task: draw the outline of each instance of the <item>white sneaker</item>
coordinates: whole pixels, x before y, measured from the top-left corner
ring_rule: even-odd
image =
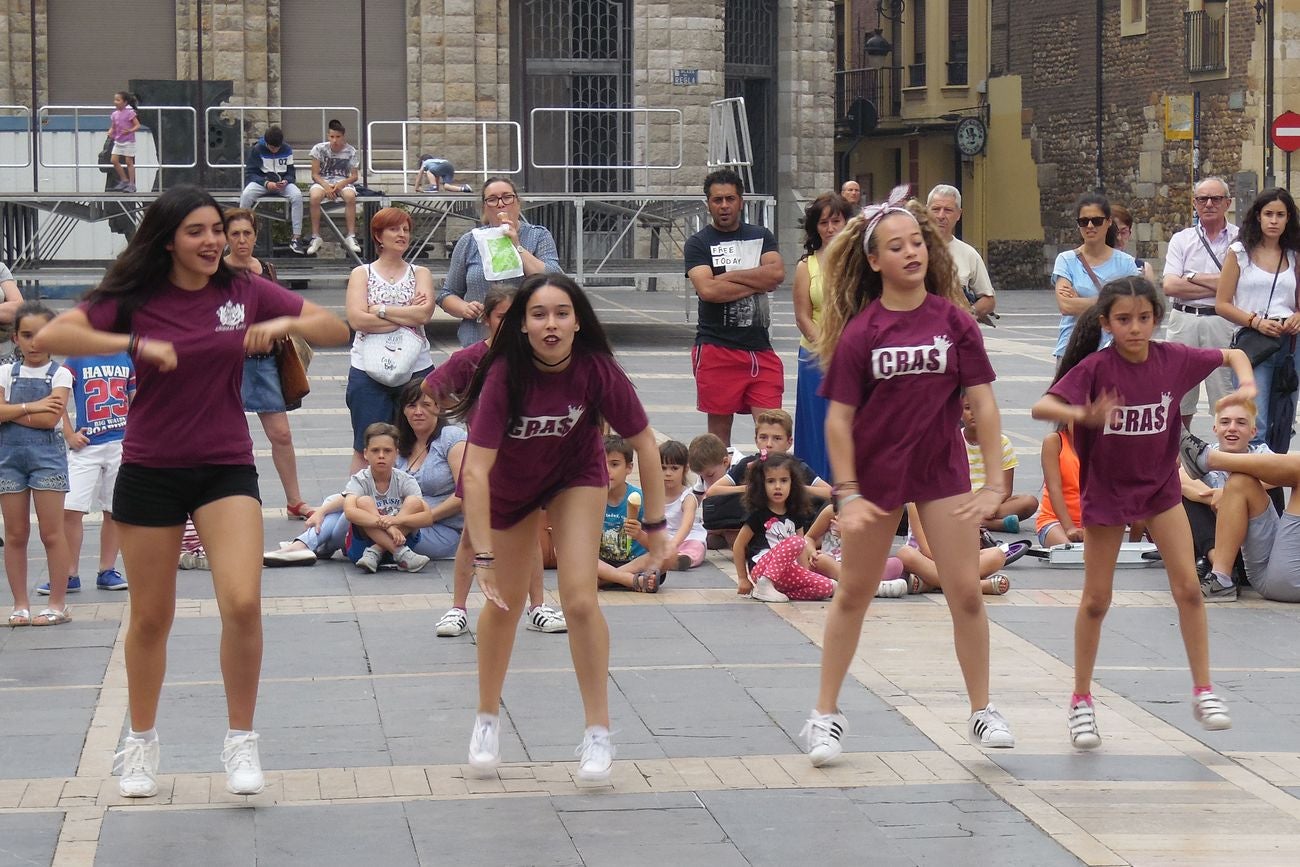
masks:
[[[154,797],[158,792],[157,777],[160,755],[160,745],[157,739],[150,741],[129,736],[124,739],[122,750],[114,755],[114,771],[120,771],[119,792],[123,797],[134,798]]]
[[[377,573],[383,552],[379,546],[372,545],[365,549],[356,564],[362,570],[372,574]]]
[[[989,748],[1014,748],[1015,739],[1006,720],[991,703],[971,716],[968,726],[968,736],[975,745]]]
[[[1212,692],[1206,692],[1195,697],[1193,701],[1194,716],[1206,731],[1219,731],[1231,729],[1231,720],[1227,711],[1226,704]]]
[[[900,578],[885,581],[881,581],[875,594],[879,598],[900,598],[908,594],[909,586],[907,579]]]
[[[771,603],[784,603],[789,602],[789,597],[775,588],[770,579],[764,576],[757,579],[750,594],[751,598],[760,601]]]
[[[184,552],[180,554],[178,567],[183,570],[209,570],[209,565],[205,552]]]
[[[265,782],[258,751],[259,735],[253,732],[246,735],[226,738],[221,756],[227,775],[227,789],[230,793],[238,795],[253,795],[263,791]]]
[[[615,752],[609,730],[603,726],[592,726],[585,729],[583,741],[574,752],[580,758],[576,776],[580,780],[586,782],[608,782]]]
[[[500,761],[499,730],[499,716],[479,713],[476,717],[468,752],[468,764],[477,771],[488,772],[496,768]]]
[[[347,235],[344,240],[344,246],[350,251],[358,256],[362,254],[362,249],[358,241],[354,235]]]
[[[544,633],[562,633],[567,632],[567,623],[562,612],[545,604],[541,604],[528,611],[526,622],[527,629]]]
[[[394,559],[399,570],[409,572],[417,572],[424,568],[429,562],[431,558],[419,554],[408,547],[404,546],[396,552]]]
[[[1092,750],[1101,745],[1101,738],[1096,721],[1095,709],[1091,703],[1081,700],[1073,705],[1070,709],[1068,720],[1068,728],[1072,744],[1076,749],[1085,750]]]
[[[453,637],[461,635],[468,631],[468,621],[466,612],[462,609],[453,607],[446,612],[439,621],[436,627],[436,636],[441,637]]]
[[[323,245],[323,239],[319,236],[313,236],[306,250],[306,255],[316,255]]]
[[[820,767],[838,758],[842,753],[841,737],[847,730],[847,720],[842,713],[822,714],[814,710],[799,735],[805,739],[811,764],[815,767]]]

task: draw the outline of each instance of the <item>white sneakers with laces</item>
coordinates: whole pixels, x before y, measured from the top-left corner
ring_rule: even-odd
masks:
[[[317,254],[323,245],[323,239],[318,235],[314,235],[307,247],[306,251],[306,255],[313,256]]]
[[[344,240],[344,245],[349,251],[358,256],[362,254],[362,248],[355,235],[347,235]]]
[[[546,633],[562,633],[567,632],[567,623],[562,612],[544,603],[527,611],[526,626],[528,630]]]
[[[847,731],[847,720],[842,713],[821,714],[814,709],[799,734],[805,740],[811,764],[816,768],[833,761],[842,754],[841,738]]]
[[[157,777],[160,758],[160,745],[158,739],[149,740],[128,736],[124,739],[122,751],[115,753],[113,771],[120,772],[119,791],[123,797],[134,798],[154,797],[158,790]]]
[[[975,745],[990,748],[1014,748],[1015,740],[1007,721],[990,702],[985,708],[974,713],[970,718],[968,725],[968,737]]]
[[[259,735],[255,732],[226,737],[221,757],[227,776],[227,789],[230,793],[238,795],[253,795],[263,791],[265,784],[258,748]]]
[[[601,783],[609,781],[615,749],[612,744],[610,731],[605,726],[591,726],[585,730],[583,740],[574,753],[580,758],[576,776],[580,781]]]

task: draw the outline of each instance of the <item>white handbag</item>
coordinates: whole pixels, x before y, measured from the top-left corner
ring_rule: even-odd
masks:
[[[361,348],[362,365],[367,375],[381,384],[392,387],[402,385],[409,381],[415,369],[418,357],[426,345],[425,337],[412,328],[403,326],[386,333],[367,333],[364,337]]]

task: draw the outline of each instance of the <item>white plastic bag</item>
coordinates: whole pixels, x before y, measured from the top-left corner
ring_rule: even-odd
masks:
[[[471,230],[477,245],[485,279],[489,281],[507,280],[522,277],[524,273],[522,259],[513,242],[501,227],[482,227]]]

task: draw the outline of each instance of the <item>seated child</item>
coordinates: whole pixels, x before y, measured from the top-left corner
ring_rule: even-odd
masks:
[[[706,433],[693,438],[688,448],[688,468],[698,477],[691,489],[700,506],[700,513],[702,521],[704,516],[703,500],[708,489],[726,475],[731,466],[731,453],[723,441],[714,434]],[[711,530],[706,526],[706,546],[710,549],[719,549],[729,547],[729,542],[724,532]]]
[[[840,577],[840,567],[842,556],[836,504],[832,501],[825,506],[807,532],[806,537],[817,549],[812,556],[810,567],[816,572],[837,581]],[[904,569],[901,561],[896,557],[888,557],[875,596],[881,598],[897,598],[907,595],[909,588],[908,581],[902,577]]]
[[[685,473],[688,456],[687,446],[675,440],[667,440],[659,448],[665,488],[667,531],[670,535],[668,560],[661,567],[662,572],[674,567],[682,571],[702,565],[706,550],[705,543],[706,535],[698,502],[693,492],[685,483]]]
[[[1073,445],[1073,432],[1067,425],[1044,437],[1041,452],[1041,460],[1044,482],[1036,526],[1039,545],[1048,547],[1069,542],[1083,542],[1080,490],[1080,462]]]
[[[788,412],[778,409],[761,412],[755,420],[755,439],[760,454],[745,457],[735,463],[722,478],[710,485],[706,492],[706,498],[727,494],[740,494],[747,489],[747,472],[752,463],[764,454],[789,453],[793,443],[793,421]],[[815,474],[807,464],[796,458],[795,467],[810,496],[829,500],[832,495],[830,484]]]
[[[748,513],[733,546],[739,593],[764,602],[812,601],[830,598],[835,592],[836,582],[809,569],[814,550],[803,536],[813,522],[811,498],[800,477],[798,459],[778,451],[751,463],[743,498]]]
[[[914,504],[908,503],[907,510],[910,530],[907,542],[894,554],[913,577],[909,581],[909,589],[911,593],[942,592],[942,582]],[[999,546],[980,549],[978,571],[981,581],[981,588],[984,595],[1003,595],[1009,590],[1010,584],[1008,576],[998,571],[1006,563],[1006,554]]]
[[[1012,533],[1019,532],[1020,521],[1030,518],[1039,509],[1039,501],[1031,494],[1013,494],[1014,474],[1018,461],[1009,438],[1005,433],[1001,435],[1002,462],[1000,479],[996,474],[990,479],[986,473],[983,457],[978,444],[975,417],[969,403],[963,398],[962,430],[968,456],[972,490],[977,491],[988,482],[996,485],[1000,481],[1003,492],[1003,500],[992,514],[982,519],[982,525],[985,529]]]
[[[344,515],[351,525],[346,556],[364,571],[376,573],[385,558],[391,558],[401,570],[411,572],[420,571],[430,559],[413,551],[408,547],[419,539],[419,527],[431,525],[431,513],[421,494],[419,483],[407,473],[394,467],[398,452],[398,430],[394,425],[378,422],[367,427],[364,434],[366,468],[352,476],[344,489]]]
[[[664,575],[650,561],[648,552],[643,543],[647,539],[640,522],[643,517],[642,491],[626,481],[633,465],[635,451],[622,437],[608,433],[604,438],[609,482],[606,508],[601,538],[597,576],[602,585],[616,585],[639,592],[656,593]]]

